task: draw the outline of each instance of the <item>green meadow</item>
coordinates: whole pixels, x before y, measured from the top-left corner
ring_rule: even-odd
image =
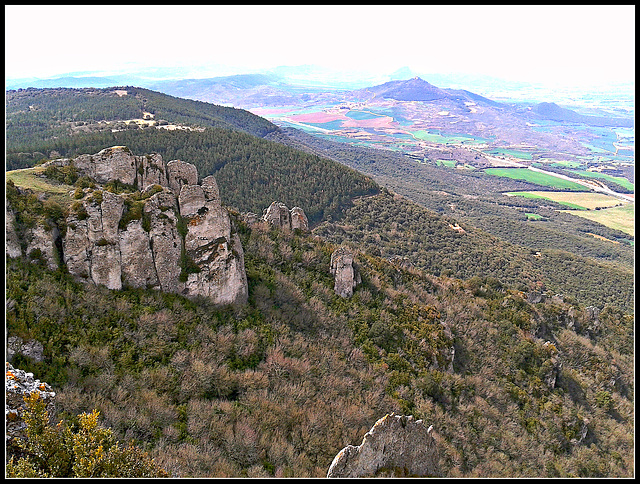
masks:
[[[585,176],[593,178],[598,178],[611,181],[629,190],[634,190],[634,184],[630,182],[624,177],[618,177],[598,172],[594,172],[585,170],[570,170],[571,172]]]
[[[545,186],[554,188],[579,191],[588,191],[585,187],[579,184],[550,175],[533,171],[525,168],[489,168],[484,171],[490,175],[506,177],[514,179],[521,180],[536,184],[541,186]]]

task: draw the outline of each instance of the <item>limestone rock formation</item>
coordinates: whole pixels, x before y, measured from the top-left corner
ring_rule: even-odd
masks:
[[[351,251],[344,247],[340,247],[333,252],[331,257],[330,270],[335,280],[334,289],[335,293],[341,297],[346,298],[351,297],[355,288],[361,281],[360,276],[353,264],[353,255]]]
[[[546,300],[546,295],[542,293],[535,291],[533,291],[527,294],[527,302],[532,303],[530,304],[535,304],[543,302]]]
[[[328,470],[327,477],[343,477],[347,478],[366,477],[433,477],[440,476],[439,459],[435,440],[431,434],[431,426],[427,429],[421,420],[416,420],[411,416],[396,415],[391,413],[380,419],[364,437],[361,445],[357,446],[348,445],[337,454]]]
[[[62,251],[62,260],[70,273],[81,280],[119,290],[124,286],[151,288],[193,296],[205,296],[220,304],[244,304],[248,294],[242,245],[227,210],[222,207],[215,177],[207,175],[198,186],[198,174],[195,165],[178,160],[172,160],[165,164],[159,154],[135,156],[125,147],[113,147],[92,155],[83,155],[73,160],[62,159],[52,162],[60,165],[73,164],[80,175],[90,177],[102,184],[115,180],[141,190],[134,196],[127,192],[117,194],[98,186],[94,190],[86,189],[79,200],[74,201],[67,217],[65,236],[61,238],[55,227],[51,231],[39,226],[26,230],[27,255],[44,260],[51,269],[57,269],[56,238]],[[20,242],[13,223],[13,213],[9,206],[6,211],[8,239],[7,254],[13,258],[21,255]]]
[[[169,186],[168,181],[166,168],[161,156],[162,155],[156,154],[148,155],[137,157],[137,185],[139,190],[143,191],[149,187],[154,185]]]
[[[12,258],[20,257],[22,254],[18,236],[15,227],[15,216],[8,203],[5,196],[5,233],[6,237],[5,241],[6,251],[6,255]]]
[[[15,368],[7,361],[6,366],[5,395],[5,428],[6,446],[7,450],[15,449],[16,440],[24,438],[25,436],[24,432],[26,425],[23,420],[23,414],[25,402],[23,397],[34,392],[38,393],[45,403],[49,415],[53,417],[54,401],[55,393],[49,385],[33,378],[33,374]]]
[[[187,295],[199,295],[207,297],[219,304],[235,303],[238,299],[246,301],[248,294],[248,287],[244,265],[244,256],[239,237],[233,228],[228,212],[221,205],[215,178],[208,176],[203,181],[203,185],[183,185],[179,196],[180,214],[187,222],[188,231],[184,240],[186,254],[200,270],[188,274],[183,293]]]
[[[121,146],[116,146],[107,148],[94,155],[82,155],[74,159],[73,163],[79,174],[88,176],[102,184],[115,180],[128,185],[133,185],[137,177],[137,159],[128,148]]]
[[[265,208],[262,219],[281,229],[291,230],[291,216],[289,210],[285,204],[281,202],[274,201],[266,210]]]
[[[56,238],[59,234],[57,228],[48,229],[38,224],[26,230],[25,237],[27,241],[26,255],[32,258],[41,258],[46,264],[49,269],[54,270],[58,267],[58,264],[54,247]]]
[[[42,344],[36,340],[29,340],[25,341],[21,338],[16,336],[11,336],[7,338],[6,355],[7,361],[11,362],[15,354],[19,354],[30,358],[37,362],[43,361],[43,355],[44,349]]]
[[[290,212],[291,224],[291,230],[299,229],[304,232],[309,232],[309,227],[308,220],[302,208],[298,207],[293,207]]]
[[[289,210],[285,204],[281,202],[274,201],[269,207],[264,210],[262,218],[265,221],[281,229],[288,230],[293,230],[298,229],[304,232],[309,232],[309,227],[308,220],[302,208],[298,207]]]
[[[198,181],[198,177],[197,168],[192,164],[179,160],[173,160],[168,162],[166,166],[168,182],[168,185],[175,195],[178,196],[183,185],[196,185]]]
[[[159,289],[166,292],[179,292],[183,289],[179,280],[181,272],[180,262],[183,245],[183,241],[178,229],[178,202],[176,196],[169,190],[164,190],[152,196],[146,201],[143,211],[149,222],[149,245],[151,256],[158,279]]]

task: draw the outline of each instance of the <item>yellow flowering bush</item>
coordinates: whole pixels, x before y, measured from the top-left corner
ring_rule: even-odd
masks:
[[[18,443],[21,453],[20,457],[12,456],[7,464],[6,477],[168,477],[167,472],[157,466],[147,454],[131,444],[124,446],[116,441],[111,430],[98,426],[99,411],[79,415],[79,427],[76,431],[63,421],[54,426],[49,425],[49,416],[44,403],[36,392],[24,397],[25,407],[23,418],[26,424],[26,438]]]

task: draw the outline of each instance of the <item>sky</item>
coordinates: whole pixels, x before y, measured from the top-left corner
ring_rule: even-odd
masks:
[[[311,64],[338,70],[385,74],[406,66],[419,73],[454,73],[563,86],[591,86],[635,82],[635,6],[481,6],[434,6],[248,5],[219,6],[41,5],[5,5],[5,79],[29,77],[48,78],[71,72],[98,71],[104,73],[116,73],[152,67],[193,68],[199,77],[254,72],[285,65],[290,66]]]

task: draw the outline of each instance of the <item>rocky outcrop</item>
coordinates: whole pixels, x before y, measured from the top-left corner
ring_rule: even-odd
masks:
[[[59,235],[58,231],[55,227],[51,228],[46,228],[39,224],[26,230],[25,237],[27,241],[26,255],[32,259],[39,259],[43,260],[49,269],[54,270],[58,267],[58,261],[55,252],[55,240]]]
[[[196,167],[192,164],[184,162],[180,160],[173,160],[168,162],[166,166],[168,182],[168,186],[177,197],[180,193],[182,185],[196,185],[198,181],[198,175]]]
[[[166,168],[161,156],[162,155],[156,154],[142,156],[137,158],[137,188],[143,191],[149,187],[154,185],[169,186]]]
[[[101,184],[116,180],[128,186],[141,188],[140,192],[113,193],[101,187],[83,190],[67,215],[65,236],[60,238],[55,229],[48,231],[38,226],[28,232],[26,255],[44,260],[53,270],[58,267],[55,246],[58,236],[63,260],[69,272],[81,280],[119,290],[124,286],[151,288],[193,296],[208,297],[218,304],[243,304],[247,299],[247,283],[242,245],[227,210],[222,207],[215,177],[207,176],[199,186],[197,168],[193,165],[176,159],[165,164],[159,155],[135,156],[125,147],[113,147],[92,155],[83,155],[73,160],[53,160],[59,164],[73,164],[81,176],[89,176]],[[7,244],[7,254],[13,257],[21,255],[17,236],[18,243]],[[13,228],[10,207],[7,211],[8,228]]]
[[[5,395],[5,428],[6,448],[9,453],[12,449],[16,449],[16,440],[25,438],[25,432],[26,425],[23,420],[24,405],[25,407],[24,397],[36,392],[45,403],[49,416],[53,416],[55,393],[49,385],[33,378],[33,374],[15,368],[7,361],[6,366]]]
[[[241,298],[245,302],[249,291],[244,267],[244,256],[239,237],[233,228],[228,213],[221,205],[216,181],[214,177],[210,176],[204,179],[202,185],[182,185],[179,199],[180,215],[185,219],[188,229],[184,242],[185,250],[189,261],[193,261],[198,270],[188,274],[183,294],[205,296],[220,304],[230,304]]]
[[[372,428],[364,437],[361,445],[357,446],[348,445],[337,454],[328,470],[327,477],[344,477],[348,478],[365,477],[433,477],[440,476],[439,459],[435,440],[431,434],[432,427],[426,428],[422,420],[416,420],[411,416],[396,415],[392,413],[378,420]]]
[[[331,256],[330,271],[333,276],[335,281],[334,286],[334,290],[337,295],[344,298],[351,297],[355,288],[361,281],[360,275],[355,268],[353,262],[353,254],[348,248],[340,247],[333,252]]]
[[[73,160],[73,164],[80,175],[89,177],[93,179],[98,183],[103,184],[116,180],[124,184],[131,185],[135,184],[137,177],[137,165],[138,159],[133,155],[129,149],[123,146],[116,146],[104,149],[98,153],[93,155],[81,155]]]
[[[298,207],[289,210],[285,204],[281,202],[274,201],[269,207],[264,210],[262,219],[272,225],[285,230],[293,230],[298,229],[304,232],[309,232],[309,227],[308,220],[302,208]]]
[[[269,207],[265,209],[262,218],[269,223],[281,229],[291,230],[291,218],[289,210],[284,203],[274,201]]]
[[[308,220],[302,208],[298,207],[293,207],[290,212],[291,224],[291,230],[299,229],[303,232],[309,232],[309,227]]]
[[[22,253],[18,237],[15,226],[15,216],[13,211],[10,207],[8,202],[5,197],[5,239],[6,255],[12,258],[20,257]]]
[[[37,362],[41,362],[43,359],[44,349],[42,344],[36,340],[29,340],[25,341],[21,338],[16,336],[7,337],[6,355],[8,363],[13,360],[14,355],[19,354],[32,359]]]
[[[546,295],[537,291],[532,291],[527,294],[527,302],[531,304],[537,304],[543,302],[545,302],[546,298]]]
[[[93,155],[81,155],[72,160],[65,159],[48,162],[54,164],[67,164],[72,163],[80,176],[88,176],[101,185],[116,180],[124,184],[137,187],[139,190],[143,190],[155,184],[169,188],[178,196],[181,186],[186,184],[195,185],[198,181],[198,174],[195,166],[180,160],[173,160],[165,163],[159,154],[136,156],[125,146],[114,146],[103,150]]]

